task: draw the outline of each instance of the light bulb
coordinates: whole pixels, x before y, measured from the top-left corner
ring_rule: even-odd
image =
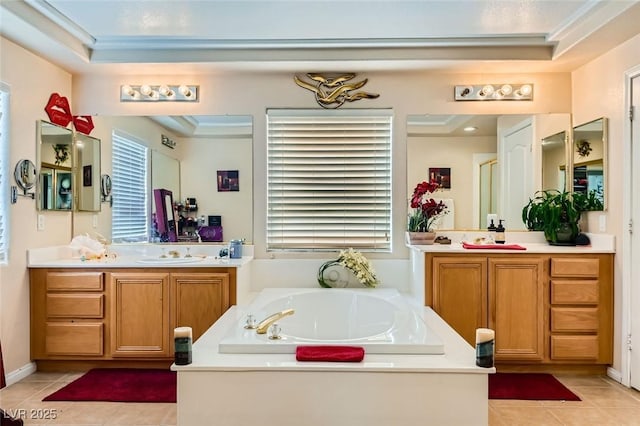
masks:
[[[532,92],[532,86],[528,84],[524,84],[526,85],[522,85],[520,89],[520,92],[522,96],[527,96],[531,94]]]
[[[136,92],[134,90],[130,85],[123,85],[122,88],[122,93],[125,95],[133,97]]]
[[[140,93],[145,96],[151,96],[152,90],[151,86],[147,85],[144,85],[140,86]]]
[[[165,85],[161,85],[158,90],[159,94],[165,97],[170,97],[174,95],[174,93],[170,88],[169,86]]]
[[[501,86],[500,92],[505,96],[511,94],[513,89],[511,85],[507,84],[505,84]]]
[[[192,92],[189,88],[189,87],[185,85],[181,85],[179,88],[179,92],[184,96],[188,98],[189,98],[192,96]]]
[[[479,93],[480,96],[490,96],[494,91],[494,87],[491,85],[485,85]]]

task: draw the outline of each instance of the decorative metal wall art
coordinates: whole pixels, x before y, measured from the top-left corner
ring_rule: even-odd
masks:
[[[367,83],[368,79],[353,83],[346,83],[356,77],[356,73],[352,73],[328,76],[314,73],[307,73],[306,76],[313,81],[309,82],[303,80],[297,76],[294,76],[295,83],[301,87],[314,92],[316,100],[320,106],[326,109],[334,109],[340,107],[346,102],[351,102],[366,98],[371,99],[380,97],[378,94],[362,91],[352,92],[362,87]]]

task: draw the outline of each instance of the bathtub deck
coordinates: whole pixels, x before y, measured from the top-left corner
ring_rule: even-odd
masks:
[[[294,354],[218,354],[218,343],[231,325],[244,315],[238,307],[232,307],[194,344],[192,365],[171,367],[178,372],[178,426],[259,424],[265,426],[312,426],[365,424],[369,426],[401,425],[406,426],[430,424],[447,425],[467,424],[488,425],[488,375],[496,370],[475,367],[475,351],[437,315],[429,308],[423,308],[423,318],[445,343],[445,355],[407,355],[367,354],[361,363],[296,362]]]

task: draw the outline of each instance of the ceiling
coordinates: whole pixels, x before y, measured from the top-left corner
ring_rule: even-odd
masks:
[[[369,71],[400,70],[432,70],[454,72],[569,72],[640,32],[640,0],[413,0],[143,0],[0,0],[0,34],[58,65],[75,75],[86,74],[187,74],[203,72],[256,71],[314,72],[347,70]],[[198,131],[197,118],[164,118],[166,126],[178,128],[181,122],[184,134]]]
[[[640,1],[634,0],[412,0],[206,0],[2,0],[0,4],[1,34],[60,65],[73,73],[188,73],[203,70],[262,70],[308,71],[414,69],[516,72],[570,71],[639,32]]]

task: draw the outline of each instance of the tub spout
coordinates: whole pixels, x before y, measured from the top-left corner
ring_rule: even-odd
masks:
[[[294,314],[294,309],[287,309],[282,311],[281,311],[269,316],[259,323],[256,329],[257,334],[266,334],[268,327],[280,319],[286,316]]]

